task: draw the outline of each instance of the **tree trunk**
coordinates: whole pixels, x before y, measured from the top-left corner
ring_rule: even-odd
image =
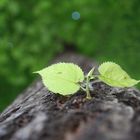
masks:
[[[71,96],[67,97],[62,96],[58,94],[54,94],[47,90],[43,85],[41,80],[37,80],[14,101],[0,116],[0,140],[139,140],[140,138],[140,92],[134,88],[128,88],[126,89],[109,87],[101,82],[97,81],[93,81],[93,90],[91,93],[92,99],[90,100],[85,99],[86,95],[83,91],[79,91],[75,94]],[[68,53],[60,56],[53,62],[65,61],[66,62],[72,62],[76,63],[81,66],[84,71],[86,72],[92,68],[96,63],[86,58],[72,53]]]

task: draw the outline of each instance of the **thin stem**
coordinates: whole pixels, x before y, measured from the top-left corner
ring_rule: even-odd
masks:
[[[91,97],[89,87],[89,81],[90,81],[89,77],[86,77],[86,92],[87,96],[86,97],[87,99],[91,99]]]
[[[84,91],[86,91],[86,89],[81,86],[79,87]]]

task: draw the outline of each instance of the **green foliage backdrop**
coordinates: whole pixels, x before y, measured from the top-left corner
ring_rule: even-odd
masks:
[[[78,52],[89,56],[95,58],[99,61],[111,60],[115,61],[125,67],[132,76],[140,80],[140,67],[139,63],[140,59],[140,4],[140,0],[104,0],[106,1],[100,0],[82,0],[78,1],[74,0],[68,1],[70,0],[29,0],[25,2],[24,0],[0,0],[0,110],[4,107],[15,97],[18,92],[22,91],[33,79],[32,72],[44,67],[57,53],[63,52],[64,46],[64,42],[67,44],[73,44]],[[82,17],[78,20],[73,20],[71,16],[74,11],[78,11]]]

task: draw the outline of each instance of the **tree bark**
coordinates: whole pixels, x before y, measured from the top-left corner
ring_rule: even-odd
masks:
[[[43,86],[42,81],[39,79],[31,85],[20,95],[17,98],[0,116],[0,140],[140,140],[140,93],[137,89],[133,88],[115,88],[108,86],[103,83],[99,81],[93,81],[92,85],[94,90],[91,93],[92,99],[90,100],[85,99],[86,95],[83,91],[79,91],[75,94],[71,96],[67,97],[62,96],[58,94],[54,94],[47,90],[47,88]],[[71,53],[67,53],[58,57],[51,63],[62,62],[73,62],[81,66],[85,73],[91,69],[96,63],[82,56]]]

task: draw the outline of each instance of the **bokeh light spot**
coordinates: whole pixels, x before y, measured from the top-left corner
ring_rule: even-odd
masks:
[[[81,19],[80,18],[80,13],[77,11],[76,11],[72,13],[72,19],[77,20]]]

